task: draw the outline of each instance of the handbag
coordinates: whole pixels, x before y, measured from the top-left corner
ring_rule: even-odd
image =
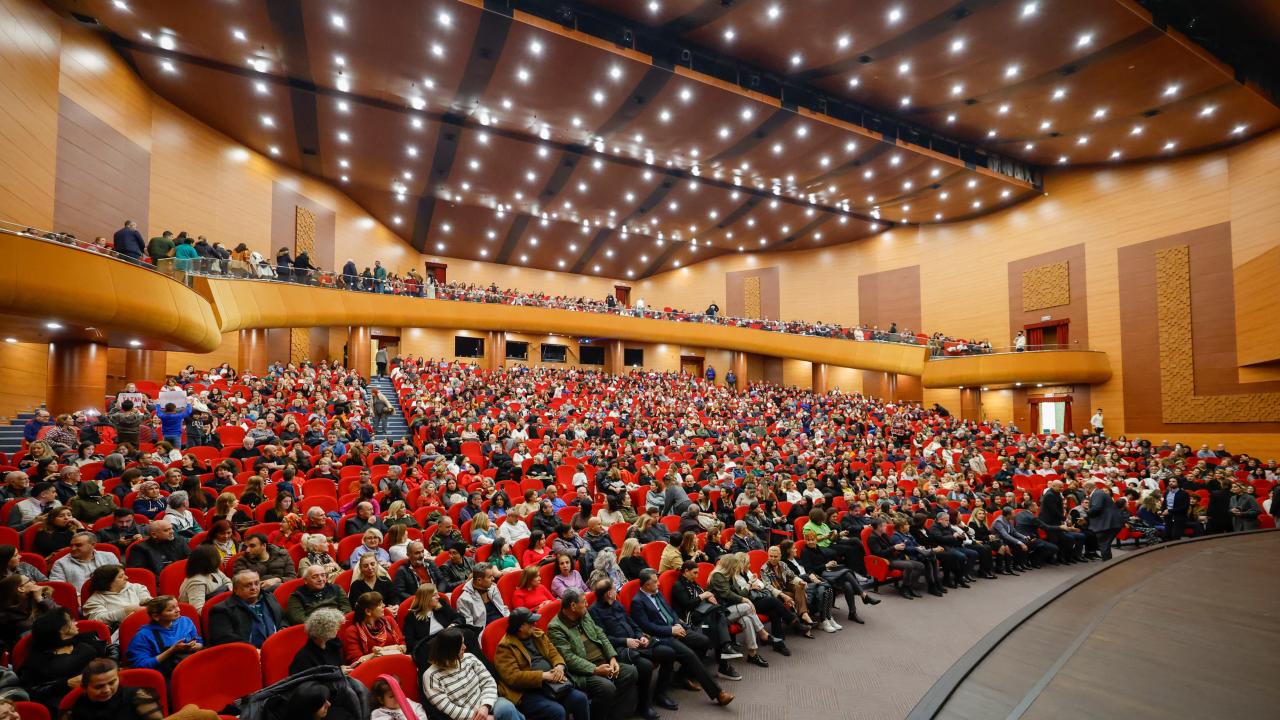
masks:
[[[544,695],[558,702],[565,700],[574,687],[569,682],[560,682],[544,681],[542,687]]]

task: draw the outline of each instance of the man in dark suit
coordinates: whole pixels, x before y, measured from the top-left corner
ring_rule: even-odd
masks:
[[[1042,496],[1039,518],[1044,524],[1049,541],[1059,547],[1059,560],[1069,564],[1077,561],[1084,542],[1084,534],[1072,531],[1067,522],[1065,504],[1062,490],[1064,485],[1061,480],[1051,481]]]
[[[1031,541],[1026,544],[1033,554],[1039,556],[1041,563],[1050,563],[1059,553],[1059,547],[1050,541],[1040,539],[1039,531],[1044,530],[1049,534],[1045,523],[1038,516],[1039,507],[1033,500],[1027,500],[1023,502],[1022,509],[1015,514],[1012,519],[1014,528],[1024,537]]]
[[[259,574],[251,570],[242,570],[233,577],[232,597],[212,608],[209,613],[208,641],[210,646],[236,642],[246,642],[260,648],[265,640],[280,629],[288,625],[288,621],[273,594],[262,592]]]
[[[1084,504],[1088,517],[1088,527],[1096,537],[1102,561],[1112,560],[1112,544],[1119,531],[1125,526],[1123,517],[1102,480],[1094,480],[1094,489]]]
[[[115,232],[113,238],[114,250],[118,253],[126,256],[135,261],[140,262],[145,252],[145,243],[133,220],[126,220],[123,227]]]
[[[675,649],[683,670],[697,678],[696,683],[717,705],[726,705],[734,699],[733,695],[720,689],[698,658],[714,645],[710,638],[680,622],[677,615],[660,592],[658,571],[646,567],[639,575],[640,589],[633,598],[630,609],[631,617],[639,628],[652,637],[656,643],[669,645]]]
[[[1173,477],[1167,481],[1167,489],[1161,513],[1165,520],[1166,541],[1176,540],[1184,538],[1187,525],[1189,506],[1189,496],[1186,490],[1180,488],[1181,478]]]

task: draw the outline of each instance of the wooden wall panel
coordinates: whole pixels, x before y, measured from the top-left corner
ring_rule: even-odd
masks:
[[[59,231],[68,232],[87,240],[97,236],[108,237],[128,219],[133,219],[141,230],[148,227],[147,219],[150,176],[150,160],[148,151],[66,96],[62,96],[60,102],[54,223]]]
[[[152,138],[152,116],[153,94],[141,80],[98,35],[67,18],[62,21],[62,31],[59,91],[144,150],[149,150]]]
[[[48,229],[53,226],[55,188],[54,159],[56,155],[58,116],[58,82],[60,27],[56,16],[42,5],[24,0],[0,0],[0,220]]]
[[[734,317],[760,317],[770,319],[780,318],[781,298],[780,273],[776,266],[749,270],[725,273],[725,297],[721,307],[722,313]],[[691,311],[702,311],[707,305],[693,307],[689,306],[679,306],[683,309]],[[758,310],[758,314],[752,314],[749,310],[752,304]]]
[[[199,370],[205,370],[226,363],[239,370],[238,362],[239,350],[239,332],[229,332],[222,335],[221,342],[217,349],[208,353],[188,353],[171,351],[166,353],[165,370],[166,374],[173,375],[190,365]]]
[[[14,343],[0,342],[0,418],[12,418],[19,412],[27,412],[43,403],[48,369],[48,345],[35,343]]]

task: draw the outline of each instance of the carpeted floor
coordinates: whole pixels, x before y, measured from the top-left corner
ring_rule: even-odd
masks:
[[[970,589],[951,590],[944,598],[926,597],[908,602],[887,587],[880,597],[884,602],[874,607],[857,606],[865,626],[843,621],[843,599],[837,600],[837,619],[846,629],[836,634],[817,632],[814,640],[797,637],[787,639],[793,655],[785,658],[769,650],[762,651],[771,666],[765,670],[748,665],[742,660],[732,661],[744,679],[722,683],[737,698],[726,709],[709,704],[704,695],[679,690],[672,696],[682,706],[678,712],[660,711],[664,717],[686,719],[735,717],[752,720],[781,720],[785,718],[874,718],[884,720],[904,717],[934,682],[979,639],[1019,607],[1074,576],[1098,566],[1096,562],[1065,567],[1050,567],[1019,576],[979,581]]]

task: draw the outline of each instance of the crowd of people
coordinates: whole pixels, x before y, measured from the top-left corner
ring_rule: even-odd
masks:
[[[743,391],[675,373],[515,368],[494,371],[459,363],[396,357],[390,371],[411,435],[392,442],[372,440],[365,379],[335,364],[274,364],[261,378],[223,366],[199,373],[190,367],[164,385],[189,397],[185,407],[158,404],[128,385],[100,418],[36,415],[0,486],[6,524],[23,535],[22,547],[0,544],[0,642],[12,654],[25,636],[28,656],[1,695],[24,696],[55,710],[76,685],[87,689],[68,712],[71,720],[95,719],[122,692],[92,693],[123,665],[165,674],[208,647],[243,641],[259,647],[285,626],[303,625],[308,639],[289,664],[294,675],[320,667],[353,668],[387,654],[409,655],[421,674],[421,697],[407,700],[422,718],[651,718],[679,706],[683,689],[725,706],[742,663],[764,669],[789,657],[795,638],[839,633],[890,587],[905,600],[934,597],[1050,565],[1109,559],[1119,536],[1154,541],[1256,528],[1276,511],[1277,463],[1227,452],[1095,433],[1041,437],[998,422],[976,423],[933,410],[856,395],[753,384]],[[375,716],[403,712],[395,688],[374,686]],[[131,687],[126,704],[136,717],[147,717],[148,691]],[[130,623],[142,627],[123,648],[114,633]],[[102,624],[102,633],[75,626],[77,616]],[[163,587],[164,569],[180,563],[183,572]],[[491,647],[481,641],[491,626],[503,630]],[[198,624],[182,612],[186,604],[208,619]]]
[[[649,307],[642,299],[628,307],[611,295],[602,299],[548,294],[466,282],[437,282],[433,274],[423,275],[413,268],[402,274],[386,269],[379,260],[361,270],[354,259],[348,259],[338,273],[320,270],[306,250],[295,254],[287,247],[281,247],[271,259],[239,243],[233,250],[205,237],[167,231],[146,240],[131,219],[110,240],[100,236],[86,247],[169,271],[288,281],[359,291],[461,301],[550,308],[686,322],[700,322],[775,332],[865,342],[889,342],[927,346],[934,357],[993,353],[993,345],[987,340],[955,338],[941,333],[926,334],[891,323],[886,329],[866,322],[855,326],[809,321],[724,316],[714,302],[702,311]],[[42,233],[30,227],[23,232],[33,236],[79,244],[74,236],[56,233]]]

